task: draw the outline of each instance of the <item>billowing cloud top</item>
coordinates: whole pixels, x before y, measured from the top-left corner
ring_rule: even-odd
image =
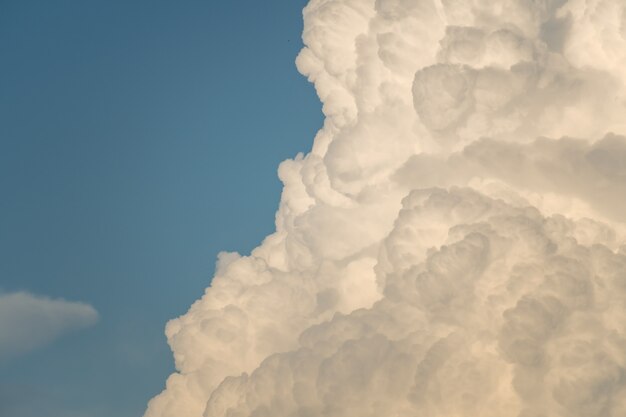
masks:
[[[179,371],[168,378],[166,390],[150,402],[145,417],[409,416],[446,417],[622,417],[626,415],[626,169],[626,111],[626,2],[615,0],[312,0],[304,11],[304,48],[297,60],[298,69],[314,83],[327,117],[310,154],[283,163],[278,171],[284,186],[274,232],[249,257],[222,253],[212,285],[187,314],[168,323],[166,333]]]

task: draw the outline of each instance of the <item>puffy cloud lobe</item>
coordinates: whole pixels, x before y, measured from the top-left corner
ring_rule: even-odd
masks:
[[[170,322],[165,330],[179,370],[168,379],[166,390],[149,403],[146,417],[377,416],[593,417],[625,415],[626,327],[626,185],[625,66],[624,5],[619,0],[470,0],[311,0],[304,12],[304,48],[297,60],[298,69],[314,83],[327,117],[310,153],[285,162],[278,169],[284,188],[276,218],[276,231],[248,256],[221,254],[212,284],[186,314]]]
[[[93,307],[85,303],[68,301],[38,296],[25,292],[0,293],[0,359],[22,354],[45,345],[68,332],[91,326],[98,320],[98,313]]]
[[[624,382],[621,376],[626,358],[624,327],[613,320],[625,314],[624,289],[613,279],[626,265],[626,258],[599,244],[592,247],[581,246],[573,237],[579,225],[574,222],[564,228],[559,217],[544,217],[535,210],[512,207],[466,189],[431,190],[423,203],[413,208],[408,201],[394,230],[414,226],[414,233],[421,233],[420,216],[406,216],[409,212],[425,213],[433,204],[443,211],[439,227],[448,231],[447,241],[422,259],[418,255],[400,267],[389,271],[383,299],[368,309],[361,309],[307,329],[300,338],[300,349],[268,357],[254,373],[226,379],[211,396],[204,416],[327,415],[331,416],[364,415],[512,415],[618,415]],[[406,237],[392,233],[386,240],[386,246]]]

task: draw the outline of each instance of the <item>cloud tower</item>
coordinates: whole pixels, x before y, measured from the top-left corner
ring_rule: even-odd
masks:
[[[186,314],[169,322],[166,331],[178,371],[168,378],[165,391],[150,401],[144,417],[626,417],[626,137],[626,29],[626,2],[612,0],[311,0],[304,10],[304,47],[297,59],[298,69],[315,85],[326,118],[310,153],[282,163],[278,173],[284,185],[274,232],[248,256],[221,253],[211,286]]]

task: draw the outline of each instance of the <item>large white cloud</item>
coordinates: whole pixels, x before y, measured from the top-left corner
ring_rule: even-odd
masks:
[[[66,333],[93,325],[98,319],[98,313],[92,306],[79,302],[73,302],[34,295],[26,292],[15,292],[13,293],[0,293],[0,359],[22,354],[41,347],[47,344]]]
[[[179,371],[168,378],[166,390],[150,402],[145,417],[380,416],[617,417],[626,416],[626,138],[626,4],[620,0],[311,0],[304,12],[304,48],[297,60],[298,69],[314,83],[327,117],[310,153],[282,163],[278,174],[285,185],[276,219],[276,231],[248,256],[221,254],[213,284],[185,315],[168,323],[166,332]]]

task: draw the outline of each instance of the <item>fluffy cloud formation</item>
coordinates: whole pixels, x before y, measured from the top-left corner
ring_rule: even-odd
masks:
[[[626,137],[626,6],[621,0],[311,0],[304,12],[304,48],[297,60],[298,69],[315,84],[326,118],[310,153],[282,163],[278,174],[285,185],[276,219],[276,231],[248,256],[221,254],[213,283],[185,315],[170,322],[165,330],[179,371],[168,378],[166,390],[149,403],[146,417],[382,416],[619,417],[626,414]]]
[[[93,325],[98,319],[98,314],[94,308],[88,304],[38,296],[23,292],[0,294],[0,359],[25,353],[45,345],[66,333]]]

